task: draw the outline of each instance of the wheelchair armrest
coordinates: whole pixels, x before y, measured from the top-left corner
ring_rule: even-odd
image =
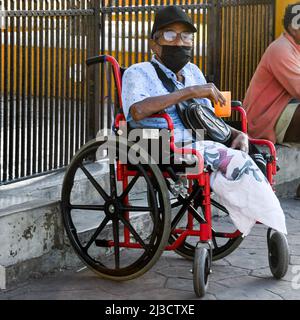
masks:
[[[269,160],[272,166],[272,174],[275,175],[276,175],[277,171],[277,165],[276,163],[277,159],[277,155],[275,146],[271,141],[262,139],[255,139],[249,138],[249,142],[250,142],[255,145],[265,146],[269,149],[271,158]]]
[[[198,175],[204,172],[204,159],[202,155],[195,149],[179,148],[177,148],[174,142],[174,125],[172,120],[170,116],[166,113],[161,113],[163,114],[156,114],[149,117],[152,118],[161,118],[165,119],[168,125],[168,131],[169,129],[171,133],[170,140],[170,147],[173,152],[177,154],[184,155],[191,154],[197,157],[198,161]]]
[[[241,123],[242,129],[241,127],[242,132],[246,133],[246,134],[248,133],[248,129],[247,114],[244,108],[242,108],[242,103],[239,101],[232,101],[232,111],[235,111],[239,113],[241,117]]]

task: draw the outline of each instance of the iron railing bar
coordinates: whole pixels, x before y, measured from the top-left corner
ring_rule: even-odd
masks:
[[[17,31],[16,40],[16,120],[15,137],[16,141],[15,146],[15,168],[14,173],[15,179],[20,177],[20,168],[18,164],[20,163],[20,124],[21,115],[20,94],[20,71],[21,67],[20,60],[20,48],[21,44],[20,31],[20,19],[16,19],[16,33]],[[20,3],[21,2],[17,1],[17,9],[20,9]],[[2,75],[1,70],[0,71],[0,75]],[[2,61],[1,57],[0,61]],[[1,89],[1,85],[0,83],[0,87]],[[1,142],[1,137],[0,140]]]
[[[126,12],[122,12],[122,18],[121,16],[122,26],[122,57],[121,64],[122,66],[126,66],[126,51],[125,44],[126,46],[125,39],[125,31],[126,25],[125,20],[126,22],[125,13]],[[126,5],[125,4],[125,1],[123,0],[122,1],[122,6]],[[119,41],[118,34],[117,35],[117,41]],[[119,16],[118,13],[117,16]]]
[[[43,119],[45,115],[44,112],[44,81],[45,77],[44,66],[44,24],[45,19],[42,16],[39,20],[40,24],[39,29],[39,40],[40,44],[39,49],[39,69],[40,71],[38,75],[39,79],[39,97],[38,110],[39,114],[38,125],[38,158],[39,160],[37,165],[37,169],[38,173],[43,171],[42,165],[43,153],[43,142],[45,138],[44,134],[43,133],[43,127],[44,123]],[[43,0],[39,0],[39,8],[43,7]]]
[[[120,24],[120,18],[119,13],[116,13],[115,16],[115,34],[114,38],[115,48],[115,58],[118,60],[116,61],[120,61],[120,49],[119,42]],[[119,6],[119,1],[117,0],[115,2],[116,7],[117,6]],[[121,28],[123,32],[124,27],[123,22],[123,18],[122,20],[122,24]],[[123,46],[122,50],[124,48]],[[122,39],[123,41],[123,36]]]
[[[14,136],[15,116],[14,88],[15,82],[15,64],[14,53],[15,49],[14,32],[10,32],[10,67],[9,76],[10,78],[9,91],[10,99],[9,97],[8,124],[8,137],[9,141],[8,148],[8,178],[13,180],[13,165],[15,162],[14,152],[14,148],[16,141]],[[14,17],[10,17],[10,30],[14,30],[15,26],[14,21]],[[15,1],[11,0],[10,5],[14,8]]]
[[[105,81],[105,65],[101,63],[100,68],[100,113],[99,111],[100,119],[99,118],[100,125],[100,129],[104,129],[104,119],[105,93],[105,89],[104,85]],[[106,34],[106,23],[105,25],[106,18],[106,14],[102,12],[101,13],[101,55],[105,54],[105,50],[106,46],[105,44]],[[106,1],[102,0],[101,2],[101,6],[100,10],[102,10],[102,7],[105,6]]]
[[[82,36],[82,25],[80,22],[80,17],[75,17],[76,25],[75,23],[76,33],[76,49],[75,53],[76,53],[75,57],[76,63],[75,61],[76,69],[76,80],[75,85],[76,83],[75,90],[75,107],[76,111],[75,116],[75,139],[74,152],[76,152],[79,148],[80,138],[80,105],[79,101],[80,93],[80,67],[81,69],[80,53],[81,49],[80,44],[80,39]],[[77,0],[76,8],[80,6],[80,0]]]
[[[62,119],[59,118],[60,110],[60,103],[61,99],[59,87],[60,79],[59,80],[60,72],[59,74],[60,68],[60,55],[61,51],[60,44],[60,36],[59,38],[60,30],[60,26],[61,20],[60,22],[61,17],[56,17],[55,22],[55,27],[56,31],[55,36],[56,41],[55,60],[55,94],[54,99],[55,97],[54,114],[54,124],[55,126],[54,131],[54,135],[53,139],[54,143],[53,162],[53,168],[57,168],[58,167],[59,147],[59,136],[60,138],[59,132],[60,126]],[[58,8],[60,4],[60,0],[56,0],[56,9]]]
[[[22,75],[21,79],[22,83],[21,93],[22,97],[21,98],[22,102],[21,111],[21,134],[22,132],[20,139],[20,178],[25,176],[25,166],[26,160],[25,156],[26,142],[26,78],[28,67],[27,69],[26,60],[26,38],[27,40],[26,27],[27,21],[26,17],[22,17],[21,22],[22,20]],[[22,3],[22,7],[25,7],[25,2],[20,2]]]
[[[208,12],[207,8],[203,8],[203,24],[202,29],[203,27],[202,40],[202,71],[205,76],[207,75],[207,56],[206,52],[207,34],[207,16]],[[199,17],[200,15],[200,8],[199,10]],[[203,0],[205,1],[205,5],[207,0]]]
[[[4,141],[3,136],[2,130],[3,130],[3,116],[4,106],[3,96],[3,91],[2,84],[3,86],[2,78],[2,74],[4,73],[2,61],[3,57],[2,50],[3,45],[4,45],[2,41],[2,31],[3,25],[1,25],[0,32],[0,43],[1,47],[0,54],[0,116],[0,155],[3,155],[4,153],[3,148],[2,141]],[[0,181],[4,180],[3,179],[3,161],[4,160],[0,161]],[[1,22],[3,23],[4,19],[5,18],[1,18]],[[4,25],[5,27],[5,22]]]
[[[44,106],[44,114],[43,123],[44,134],[43,157],[43,171],[45,171],[49,170],[49,163],[48,150],[50,142],[50,138],[48,133],[49,127],[49,122],[48,124],[49,118],[49,73],[49,19],[45,20],[45,73],[46,75],[44,79],[45,83]],[[45,6],[45,10],[49,10],[49,0],[45,0],[44,2]],[[50,69],[51,71],[51,66]]]
[[[8,73],[9,75],[8,68],[9,47],[8,42],[9,44],[8,35],[9,21],[7,16],[4,16],[4,37],[3,35],[4,43],[3,57],[4,65],[4,76],[3,91],[4,95],[3,100],[4,103],[3,108],[3,116],[2,114],[3,122],[3,155],[2,153],[3,158],[2,163],[3,173],[2,173],[4,181],[7,180],[7,175],[8,159],[7,155],[8,151],[8,99],[8,78],[9,80]],[[4,10],[8,10],[8,0],[4,0]]]
[[[87,19],[86,17],[82,17],[82,21],[83,21],[82,25],[81,34],[81,61],[80,59],[81,65],[81,91],[80,96],[81,104],[80,108],[81,108],[80,116],[81,114],[80,121],[80,132],[81,130],[80,139],[80,146],[84,144],[85,142],[85,135],[86,129],[85,131],[86,121],[85,105],[86,97],[86,66],[85,62],[86,58],[86,34],[87,30],[86,29]],[[81,4],[83,9],[85,0],[82,0]]]
[[[32,151],[31,147],[32,137],[32,123],[31,125],[32,118],[31,114],[32,102],[32,95],[31,97],[32,89],[32,84],[31,86],[32,80],[32,21],[31,17],[28,17],[28,29],[27,27],[28,33],[28,57],[27,62],[28,66],[27,73],[27,128],[26,143],[27,147],[26,158],[26,175],[28,175],[32,174],[31,170],[32,160]],[[32,10],[32,5],[30,0],[28,3],[28,10]]]
[[[141,29],[141,57],[142,61],[145,61],[145,40],[146,42],[145,35],[145,14],[146,10],[142,10],[141,15],[142,24]],[[144,7],[146,8],[145,4],[145,0],[142,0],[142,7]]]
[[[71,21],[71,46],[70,53],[71,51],[70,64],[71,77],[70,82],[71,87],[70,96],[70,129],[70,137],[69,135],[70,143],[70,149],[69,154],[70,158],[74,156],[75,150],[74,151],[75,143],[75,111],[76,113],[74,100],[75,98],[75,63],[76,65],[75,56],[75,29],[76,24],[75,17],[70,17]],[[72,0],[71,5],[75,7],[75,1],[77,0]]]
[[[50,23],[49,22],[50,27],[49,31],[50,45],[49,49],[50,53],[49,60],[50,67],[49,72],[50,70],[49,89],[49,124],[49,144],[48,161],[48,165],[49,165],[48,169],[53,169],[53,155],[54,157],[53,151],[54,139],[53,141],[54,135],[54,126],[57,126],[54,122],[54,86],[55,88],[54,81],[55,72],[54,51],[54,17],[52,16],[48,18]],[[54,1],[50,1],[50,9],[52,10],[54,7]]]
[[[38,39],[37,35],[38,23],[38,17],[34,17],[33,20],[33,64],[32,62],[33,70],[33,99],[32,120],[32,124],[33,122],[32,129],[33,133],[32,138],[32,173],[36,173],[37,169],[38,158],[37,153],[38,155],[37,141],[39,137],[37,133],[38,127],[37,122],[38,114],[37,109],[38,111],[37,102],[37,80],[38,74],[37,61]],[[34,6],[33,10],[37,10],[37,1],[34,1]]]
[[[105,127],[107,128],[111,128],[111,116],[112,96],[112,70],[109,64],[106,65],[107,69],[106,71],[107,77],[107,104],[104,109],[105,111],[106,109],[106,122],[104,119]],[[109,15],[108,18],[108,54],[112,56],[112,15]],[[112,0],[108,1],[109,6],[112,6]]]
[[[70,58],[71,54],[70,49],[71,41],[70,37],[71,31],[71,21],[70,17],[68,17],[66,25],[66,89],[65,120],[65,160],[64,164],[66,165],[69,163],[70,157],[70,129],[69,125],[71,113],[70,115],[70,80],[71,82],[70,75]],[[71,5],[71,0],[66,0],[67,7],[68,9]]]
[[[60,92],[61,97],[60,102],[60,139],[59,146],[60,144],[59,165],[61,166],[65,165],[67,162],[64,157],[65,153],[64,150],[66,135],[66,125],[65,127],[66,121],[66,96],[65,98],[66,88],[65,62],[66,48],[65,49],[66,41],[66,18],[62,16],[61,21],[61,30],[60,34],[61,52],[61,61],[60,65],[61,71],[60,88]],[[62,8],[65,8],[65,0],[60,3]]]
[[[132,63],[132,25],[134,24],[130,23],[129,22],[128,33],[128,65],[129,67]],[[129,21],[132,22],[132,16],[133,18],[132,12],[131,10],[129,13]],[[132,0],[129,0],[129,7],[132,7]],[[123,50],[125,50],[124,47]]]
[[[139,60],[139,40],[137,36],[136,36],[135,37],[135,44],[134,48],[135,56],[135,62],[136,64]],[[141,11],[132,11],[135,12],[135,26],[134,30],[135,34],[136,35],[138,34],[138,28],[139,24],[138,13]],[[135,5],[138,6],[139,4],[139,0],[135,0]]]

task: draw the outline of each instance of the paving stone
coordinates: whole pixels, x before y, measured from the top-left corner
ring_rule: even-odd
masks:
[[[296,245],[300,245],[300,233],[296,235],[288,234],[288,236],[287,236],[289,244]]]
[[[284,212],[290,216],[292,218],[296,220],[300,220],[300,215],[299,211],[300,205],[300,201],[298,200],[299,201],[292,199],[282,199],[281,201],[281,205]]]
[[[241,243],[240,248],[255,249],[257,250],[262,249],[267,249],[267,238],[266,236],[262,237],[256,236],[255,237],[251,236],[253,237],[248,237]]]
[[[300,231],[300,225],[299,220],[295,220],[290,218],[288,218],[286,222],[287,227],[288,235],[295,235],[295,236],[299,235]]]
[[[91,290],[74,290],[68,291],[60,290],[52,292],[53,291],[44,291],[26,292],[26,294],[14,295],[7,299],[9,300],[65,300],[99,300],[103,299],[108,300],[116,300],[121,299],[120,297],[106,293],[103,293],[103,291],[98,289],[93,289]]]
[[[165,268],[161,268],[161,269],[156,272],[166,277],[178,278],[185,279],[192,279],[193,275],[190,270],[191,270],[192,267],[191,262],[189,266],[181,266]]]
[[[236,289],[246,291],[252,295],[259,294],[257,295],[264,294],[267,292],[272,292],[274,295],[274,288],[281,288],[285,290],[291,290],[292,288],[290,282],[282,280],[277,280],[272,277],[264,278],[255,277],[251,276],[244,276],[231,279],[225,279],[217,282],[227,287],[229,291]],[[218,299],[218,294],[217,297]]]
[[[243,269],[235,267],[229,266],[218,266],[213,264],[212,269],[212,273],[210,276],[211,281],[219,281],[225,279],[231,278],[235,278],[244,275],[248,275],[250,271]]]
[[[238,249],[231,255],[227,257],[226,258],[226,259],[230,264],[232,266],[238,267],[250,270],[261,268],[268,266],[268,257],[267,252],[264,254],[260,254],[257,250],[253,249],[249,250]]]
[[[231,289],[221,291],[216,294],[217,301],[218,300],[270,300],[281,300],[283,299],[279,296],[266,290],[248,289],[243,289],[235,288],[233,289],[229,288]]]
[[[294,276],[292,273],[292,266],[289,266],[286,276],[280,280],[276,280],[273,276],[271,272],[269,267],[255,270],[254,270],[249,274],[252,276],[263,278],[271,280],[275,280],[278,282],[282,281],[286,281],[290,282]]]
[[[178,290],[189,291],[193,291],[193,280],[191,279],[170,278],[169,278],[168,278],[166,283],[165,288]]]
[[[179,266],[184,266],[188,268],[192,266],[193,261],[191,260],[189,260],[178,255],[174,256],[171,256],[167,257],[167,260],[170,265],[170,266],[174,267]]]
[[[296,265],[300,266],[300,256],[291,255],[290,258],[290,264],[292,265]]]

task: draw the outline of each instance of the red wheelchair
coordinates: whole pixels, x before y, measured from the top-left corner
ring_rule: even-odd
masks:
[[[154,265],[165,250],[173,250],[186,259],[193,260],[193,275],[194,289],[197,296],[203,297],[207,289],[213,261],[221,259],[233,252],[243,242],[243,236],[232,224],[227,209],[217,202],[210,187],[210,173],[205,166],[201,154],[193,149],[180,149],[174,144],[173,123],[167,114],[154,115],[153,117],[163,117],[168,125],[171,158],[188,154],[194,158],[197,171],[183,174],[186,164],[168,164],[152,163],[135,145],[134,141],[128,141],[122,125],[126,121],[122,113],[121,88],[121,70],[116,60],[112,56],[102,55],[88,59],[87,64],[110,63],[112,67],[120,109],[115,118],[114,127],[113,143],[109,144],[106,135],[101,135],[81,148],[73,158],[65,174],[62,191],[61,207],[64,226],[72,247],[87,267],[103,278],[120,281],[133,279],[145,273]],[[267,235],[270,269],[275,278],[279,279],[285,276],[289,262],[289,250],[286,238],[283,234],[269,229]],[[273,177],[276,173],[276,149],[271,142],[263,140],[250,140],[254,144],[266,147],[268,151],[266,155],[267,165],[267,178],[273,187]],[[245,111],[238,102],[233,102],[232,111],[240,113],[242,130],[247,133],[247,123]],[[137,152],[143,161],[133,161]]]

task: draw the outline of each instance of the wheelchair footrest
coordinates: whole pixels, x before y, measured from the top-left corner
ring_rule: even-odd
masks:
[[[98,247],[110,247],[108,240],[96,239],[95,241],[95,245]]]

